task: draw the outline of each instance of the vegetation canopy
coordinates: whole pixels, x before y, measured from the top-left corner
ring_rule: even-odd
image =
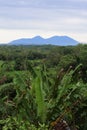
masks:
[[[0,46],[0,129],[3,130],[56,130],[56,129],[62,120],[65,120],[68,124],[71,130],[87,130],[87,63],[87,45],[82,45],[80,44],[76,46],[71,46],[63,47],[47,45],[43,46]]]

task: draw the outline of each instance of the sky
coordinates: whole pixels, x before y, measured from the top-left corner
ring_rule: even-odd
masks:
[[[81,43],[87,43],[87,0],[0,0],[0,43],[7,43],[13,40],[21,38],[30,38],[39,35],[43,37],[43,38],[47,38],[55,35],[62,36],[66,35],[71,37],[72,38],[73,38]]]

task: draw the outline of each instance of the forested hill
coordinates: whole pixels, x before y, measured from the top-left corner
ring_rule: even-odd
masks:
[[[9,43],[11,45],[45,45],[49,44],[54,45],[65,46],[70,45],[74,46],[72,45],[77,45],[78,43],[79,42],[67,36],[55,36],[48,38],[46,38],[46,39],[39,36],[35,36],[37,37],[29,38],[25,38],[14,40]]]

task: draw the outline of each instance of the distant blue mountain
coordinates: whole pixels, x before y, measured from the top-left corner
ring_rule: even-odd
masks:
[[[56,45],[63,46],[72,45],[73,46],[78,44],[78,41],[75,40],[67,36],[55,36],[48,38],[45,39],[39,36],[35,36],[37,37],[29,38],[25,38],[14,40],[9,43],[9,45],[49,45],[47,44]]]

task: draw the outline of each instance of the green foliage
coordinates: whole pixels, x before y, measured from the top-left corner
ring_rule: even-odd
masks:
[[[35,95],[36,99],[35,99],[37,106],[37,114],[40,118],[41,122],[44,123],[46,119],[46,105],[44,99],[44,95],[43,84],[41,76],[42,75],[38,76],[33,80],[33,85],[35,93]]]
[[[5,130],[48,130],[48,126],[47,126],[44,124],[39,124],[39,128],[38,128],[34,125],[29,123],[29,121],[24,122],[24,121],[19,122],[19,120],[15,117],[9,117],[5,120],[0,120],[0,124],[2,124],[2,128],[0,129]]]
[[[58,118],[58,119],[62,118],[66,120],[72,129],[77,126],[79,130],[87,130],[87,125],[86,120],[87,122],[87,76],[86,53],[87,45],[79,45],[75,47],[67,47],[45,46],[35,46],[37,47],[29,46],[31,47],[25,46],[17,46],[19,47],[11,46],[9,47],[5,46],[0,48],[0,56],[1,60],[0,65],[0,129],[5,130],[46,130],[50,129],[50,123],[54,121]],[[63,69],[59,72],[60,68],[64,68]],[[11,49],[15,54],[11,53]],[[47,67],[44,65],[46,63]],[[78,48],[79,52],[77,53]]]
[[[70,65],[71,66],[76,66],[77,62],[76,60],[72,55],[68,54],[69,55],[62,56],[60,62],[59,63],[60,69],[61,67],[67,69],[68,69]]]

